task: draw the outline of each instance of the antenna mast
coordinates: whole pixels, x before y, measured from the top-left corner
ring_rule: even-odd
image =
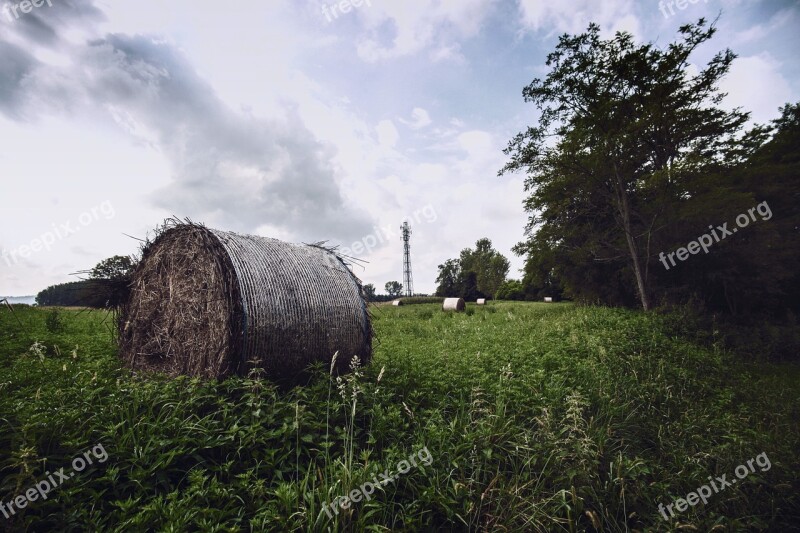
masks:
[[[406,220],[401,227],[404,244],[403,269],[403,283],[405,295],[409,297],[413,296],[413,282],[410,258],[410,237],[412,233]]]

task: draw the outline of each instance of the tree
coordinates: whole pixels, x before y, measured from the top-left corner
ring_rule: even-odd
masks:
[[[362,287],[367,300],[368,301],[375,301],[376,295],[376,290],[373,284],[366,284]]]
[[[501,285],[496,294],[496,299],[501,300],[525,300],[525,294],[522,283],[517,280],[508,280]]]
[[[484,295],[494,297],[501,284],[505,281],[510,267],[509,261],[501,254],[492,248],[492,241],[486,237],[477,241],[474,250],[467,248],[461,252],[459,261],[462,273],[475,272],[477,282],[477,290]]]
[[[134,266],[133,263],[129,257],[117,255],[102,261],[95,266],[90,273],[90,279],[99,279],[118,280],[123,279],[131,274]]]
[[[50,286],[39,292],[36,297],[36,303],[40,306],[75,306],[99,308],[106,307],[109,299],[108,291],[104,284],[98,280],[82,280]]]
[[[764,132],[756,129],[745,143],[735,137],[749,117],[738,109],[727,113],[718,106],[722,98],[716,87],[736,56],[729,49],[714,56],[704,70],[691,74],[689,58],[693,51],[714,35],[716,29],[702,20],[679,28],[682,39],[661,50],[650,44],[636,46],[630,33],[618,32],[613,39],[601,40],[599,26],[591,24],[586,33],[575,36],[564,35],[545,63],[552,69],[544,81],[536,79],[522,91],[525,101],[534,103],[541,112],[538,124],[515,136],[504,151],[511,159],[499,172],[527,171],[525,208],[530,215],[526,230],[529,242],[520,245],[526,251],[539,250],[545,259],[554,258],[568,293],[612,296],[624,302],[632,294],[646,311],[651,307],[650,267],[662,230],[675,220],[676,206],[688,198],[698,176],[719,173],[743,161],[758,146]]]
[[[393,298],[399,297],[402,293],[403,285],[396,281],[390,281],[385,284],[385,290],[388,295]]]
[[[458,296],[470,301],[482,297],[493,297],[505,279],[510,267],[509,261],[501,254],[492,248],[491,240],[485,238],[477,240],[475,249],[467,248],[462,250],[458,259],[450,259],[438,266],[439,272],[436,280],[437,284],[436,296]]]
[[[450,259],[438,266],[439,273],[436,279],[437,287],[434,295],[444,297],[461,296],[462,292],[461,267],[459,259]]]

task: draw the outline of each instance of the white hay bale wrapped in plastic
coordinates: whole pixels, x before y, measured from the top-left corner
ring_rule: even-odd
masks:
[[[398,299],[393,301],[392,300],[392,305],[395,306],[399,306],[403,305],[402,300]]]
[[[442,311],[453,311],[460,312],[464,311],[466,307],[465,302],[463,298],[445,298],[442,307]]]
[[[486,301],[486,299],[484,298],[480,298],[476,300],[477,305],[485,305]]]
[[[544,302],[551,303],[553,302],[553,298],[551,297],[544,297]]]

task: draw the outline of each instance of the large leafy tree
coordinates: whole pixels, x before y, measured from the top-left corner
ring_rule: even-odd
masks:
[[[130,257],[117,255],[100,262],[90,271],[90,279],[120,280],[125,278],[130,275],[134,267],[134,265]]]
[[[509,261],[501,254],[497,250],[493,249],[491,240],[487,238],[477,240],[475,249],[467,248],[461,251],[459,260],[463,272],[474,272],[476,276],[477,290],[484,295],[494,297],[499,288],[505,280],[510,267]]]
[[[385,290],[388,295],[393,298],[399,297],[402,293],[403,285],[397,281],[390,281],[385,284]]]
[[[764,130],[756,130],[743,140],[738,136],[749,115],[739,110],[725,111],[718,106],[723,96],[716,87],[736,56],[729,50],[716,54],[703,69],[693,72],[689,56],[716,33],[715,27],[702,20],[679,28],[681,38],[662,50],[651,44],[637,45],[630,34],[622,32],[607,40],[600,38],[600,28],[593,23],[583,35],[564,35],[546,61],[551,70],[544,80],[536,79],[522,91],[525,101],[534,103],[540,111],[539,123],[514,137],[504,152],[511,158],[500,172],[526,171],[526,209],[530,215],[526,230],[529,240],[516,248],[534,261],[541,260],[556,265],[564,288],[573,295],[626,303],[635,298],[645,311],[651,307],[650,265],[667,238],[660,234],[674,219],[676,205],[690,197],[697,176],[721,172],[744,160],[763,140]]]
[[[376,295],[376,290],[374,284],[364,284],[362,288],[367,301],[375,301]]]
[[[439,273],[436,279],[437,287],[434,295],[443,297],[456,296],[461,296],[463,285],[463,281],[461,277],[461,265],[459,259],[450,259],[438,266]]]
[[[458,259],[449,259],[439,266],[436,295],[441,296],[452,296],[457,295],[470,300],[480,297],[489,296],[494,297],[500,287],[505,280],[510,267],[509,261],[499,252],[492,248],[492,241],[486,237],[477,241],[474,249],[468,248],[462,250]]]

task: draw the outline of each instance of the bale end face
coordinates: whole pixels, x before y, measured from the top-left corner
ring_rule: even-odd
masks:
[[[466,307],[465,302],[463,298],[445,298],[442,307],[442,311],[451,311],[460,312],[465,311]]]

